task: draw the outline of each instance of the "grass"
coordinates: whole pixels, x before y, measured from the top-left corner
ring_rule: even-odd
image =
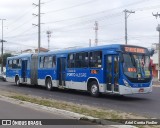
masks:
[[[23,101],[27,101],[28,102],[37,104],[42,105],[49,107],[60,109],[61,109],[77,113],[82,114],[87,116],[91,116],[95,118],[104,119],[110,119],[114,121],[118,121],[116,120],[113,119],[146,119],[148,118],[139,115],[131,114],[133,113],[128,113],[117,111],[111,110],[106,108],[105,110],[101,108],[97,108],[85,105],[74,104],[69,102],[59,101],[52,99],[47,99],[39,97],[32,96],[30,95],[10,92],[0,91],[0,94],[8,97],[20,100],[20,104],[23,104]],[[147,125],[136,125],[137,127],[142,128],[159,128],[159,126]]]
[[[63,110],[71,111],[76,113],[83,114],[87,116],[92,116],[96,118],[107,119],[119,119],[123,117],[117,114],[115,113],[117,112],[106,111],[101,109],[93,108],[85,107],[78,105],[71,104],[64,102],[57,101],[53,100],[43,99],[40,98],[40,99],[27,96],[17,95],[13,95],[8,97],[16,99],[23,101],[25,101],[38,104],[41,105],[48,106],[46,107],[51,107],[59,109],[62,109],[63,107]]]

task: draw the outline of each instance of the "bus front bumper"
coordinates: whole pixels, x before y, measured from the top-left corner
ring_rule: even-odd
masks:
[[[119,91],[120,95],[131,94],[140,94],[151,93],[152,91],[152,86],[148,87],[135,88],[123,86],[120,86]]]

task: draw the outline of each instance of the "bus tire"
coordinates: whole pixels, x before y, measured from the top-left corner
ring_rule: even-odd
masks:
[[[99,89],[97,81],[92,81],[90,84],[90,88],[89,89],[90,95],[94,97],[98,97],[99,95]]]
[[[20,86],[20,80],[18,76],[17,76],[15,80],[15,82],[16,86]]]
[[[46,86],[47,90],[52,91],[53,90],[52,83],[51,79],[49,77],[46,81]]]

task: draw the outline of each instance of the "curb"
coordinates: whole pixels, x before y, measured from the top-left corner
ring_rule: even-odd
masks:
[[[0,95],[0,100],[7,102],[8,102],[19,105],[25,107],[29,108],[28,107],[36,110],[40,110],[41,109],[48,112],[55,113],[66,116],[68,116],[74,119],[86,119],[92,121],[90,122],[94,121],[94,123],[98,123],[100,125],[104,126],[104,125],[108,126],[112,128],[137,128],[136,126],[126,125],[105,125],[110,121],[102,120],[96,120],[99,118],[95,118],[90,116],[86,116],[82,114],[80,114],[73,112],[61,109],[58,109],[54,108],[41,105],[32,103],[26,101],[22,101],[17,99],[12,98]]]

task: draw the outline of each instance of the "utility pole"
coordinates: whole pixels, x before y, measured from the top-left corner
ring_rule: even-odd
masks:
[[[3,39],[3,21],[7,19],[0,19],[2,22],[2,37],[1,44],[2,42],[1,55],[1,74],[3,71],[3,42],[5,42]]]
[[[125,16],[125,42],[126,46],[128,42],[128,38],[127,27],[127,20],[129,16],[131,13],[135,13],[135,11],[130,11],[126,9],[124,10]],[[128,13],[129,13],[129,14],[128,15]]]
[[[156,29],[159,33],[159,39],[158,52],[158,81],[160,81],[160,25],[159,23]],[[152,15],[156,17],[156,20],[159,16],[160,18],[160,15],[157,11],[157,14],[153,14],[152,12]]]
[[[51,34],[52,32],[48,30],[46,33],[48,38],[48,50],[50,50],[50,40]]]
[[[89,39],[89,47],[91,47],[91,39]]]
[[[95,21],[95,29],[94,27],[95,33],[95,46],[99,45],[98,44],[98,23],[99,22]]]
[[[41,41],[41,3],[42,5],[41,0],[39,0],[39,3],[37,4],[33,3],[34,6],[38,7],[38,15],[34,14],[32,15],[37,16],[38,16],[38,25],[34,24],[32,25],[37,26],[38,26],[38,53],[40,53]]]

